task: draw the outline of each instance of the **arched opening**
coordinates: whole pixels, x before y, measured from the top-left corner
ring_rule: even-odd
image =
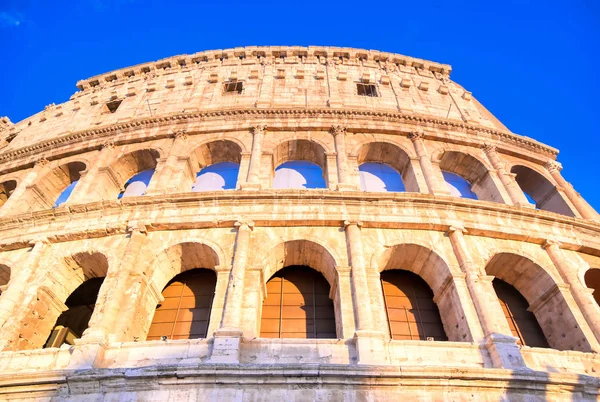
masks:
[[[415,319],[410,330],[415,339],[421,339],[421,334],[427,339],[430,335],[435,340],[466,341],[472,341],[472,336],[460,298],[449,267],[439,255],[429,248],[415,244],[399,244],[388,248],[379,257],[375,263],[381,273],[382,292],[391,292],[390,297],[386,294],[382,294],[383,304],[379,308],[383,317],[379,320],[392,334],[392,338],[401,336],[405,337],[407,332],[406,322],[411,322],[411,314],[420,314],[419,308],[413,307],[422,301],[422,305],[427,307],[426,313],[421,322],[429,324],[424,334],[418,331],[418,326]],[[435,317],[440,317],[442,326],[435,322]],[[418,298],[410,287],[417,289]],[[405,314],[403,323],[400,318],[400,314]]]
[[[329,299],[330,287],[323,275],[307,266],[290,266],[280,270],[267,281],[266,290],[267,295],[263,302],[260,336],[266,338],[336,338],[336,326],[333,300]]]
[[[519,339],[519,344],[527,346],[548,348],[549,345],[539,324],[533,313],[529,312],[529,305],[524,297],[512,286],[501,280],[495,278],[493,281],[493,286],[503,311],[512,334]]]
[[[11,270],[9,266],[2,264],[0,264],[0,296],[6,288],[10,280],[11,274]]]
[[[0,207],[6,202],[16,188],[17,182],[14,180],[9,180],[4,182],[0,183]]]
[[[111,167],[112,174],[107,177],[105,183],[99,183],[99,185],[105,185],[107,189],[106,193],[108,198],[119,198],[144,195],[156,169],[159,154],[156,150],[148,149],[144,149],[131,152],[118,159]]]
[[[419,190],[410,161],[408,154],[403,150],[397,146],[389,143],[381,142],[374,142],[362,145],[358,151],[357,158],[361,187],[362,191],[387,192],[400,192],[405,191],[418,192]]]
[[[162,293],[164,300],[157,307],[148,333],[147,340],[158,340],[164,337],[168,339],[194,339],[207,337],[216,283],[216,275],[213,270],[199,268],[189,270],[176,276],[167,284]]]
[[[404,270],[395,269],[384,271],[380,277],[390,335],[393,340],[430,340],[443,341],[447,339],[438,309],[433,300],[433,293],[425,281],[415,274]]]
[[[483,200],[497,202],[504,202],[500,192],[485,165],[473,156],[461,152],[451,151],[443,152],[439,165],[450,192],[457,197]]]
[[[192,187],[192,192],[205,191],[213,191],[235,189],[237,185],[241,158],[241,147],[237,143],[226,140],[218,140],[203,145],[196,149],[194,153],[194,162],[198,172]]]
[[[544,210],[561,214],[568,216],[574,217],[575,215],[567,203],[551,182],[541,174],[526,166],[516,165],[511,169],[511,173],[516,174],[515,179],[521,189],[530,199],[534,200],[537,209]]]
[[[61,313],[56,322],[44,347],[59,347],[63,344],[73,345],[75,339],[80,338],[87,327],[90,319],[93,313],[100,288],[103,282],[104,278],[92,278],[81,284],[67,299],[65,303],[67,310]]]
[[[575,350],[587,352],[591,351],[591,347],[582,330],[578,318],[572,311],[560,288],[556,284],[554,278],[542,267],[528,258],[514,253],[502,252],[493,256],[486,266],[486,273],[512,286],[525,300],[528,305],[526,309],[533,314],[543,333],[548,345],[552,348],[562,350]],[[531,325],[525,327],[531,330]],[[518,299],[514,296],[512,300]]]
[[[586,271],[584,278],[586,286],[594,290],[593,295],[596,302],[600,305],[600,269],[596,268],[593,268]]]
[[[275,169],[272,188],[282,189],[286,188],[291,189],[308,189],[327,188],[326,175],[326,159],[324,149],[317,143],[307,140],[293,140],[282,143],[277,146],[274,154]]]
[[[456,174],[445,171],[441,171],[446,184],[446,185],[452,196],[460,198],[474,199],[477,200],[478,198],[476,194],[472,190],[472,186],[467,180],[460,176]]]
[[[35,187],[38,189],[31,194],[29,208],[34,210],[55,207],[60,205],[67,201],[81,176],[81,172],[86,169],[86,165],[81,162],[70,162],[53,169],[36,182]]]
[[[120,199],[124,197],[141,196],[145,195],[148,186],[152,177],[155,172],[155,169],[149,169],[138,173],[133,176],[126,182],[124,186],[124,190],[119,194],[118,199]]]

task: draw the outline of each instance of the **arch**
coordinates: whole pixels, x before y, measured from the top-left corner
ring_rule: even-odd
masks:
[[[529,198],[534,200],[537,209],[553,212],[572,217],[576,217],[574,213],[558,191],[555,185],[543,175],[531,168],[523,165],[514,165],[511,169],[511,173],[516,174],[515,179],[520,188]]]
[[[439,310],[445,333],[450,341],[473,341],[472,335],[465,318],[465,313],[449,266],[440,255],[428,248],[420,245],[409,243],[404,243],[389,247],[377,257],[374,256],[374,265],[382,275],[388,270],[402,270],[410,272],[420,277],[433,292],[433,300]]]
[[[362,172],[361,167],[371,163],[383,164],[390,167],[398,172],[402,190],[398,190],[403,192],[405,187],[407,191],[417,192],[419,191],[412,167],[410,163],[410,158],[407,152],[397,145],[387,142],[383,142],[377,141],[364,144],[357,150],[357,162],[359,166],[359,171]],[[364,174],[361,173],[361,186],[362,188]],[[373,175],[382,179],[376,172],[372,172]],[[387,176],[391,179],[393,177]]]
[[[214,140],[206,142],[196,148],[193,153],[193,163],[194,169],[197,173],[195,182],[192,186],[192,191],[206,191],[226,189],[236,189],[242,149],[238,143],[228,140]]]
[[[72,161],[54,168],[37,180],[33,188],[32,196],[28,200],[30,210],[37,210],[59,206],[67,200],[81,176],[81,173],[86,170],[86,164],[79,161]]]
[[[536,262],[522,255],[508,252],[500,252],[493,255],[486,265],[486,273],[499,279],[515,288],[525,299],[529,305],[529,309],[535,316],[543,332],[550,347],[561,350],[571,350],[590,351],[591,348],[579,326],[575,317],[563,295],[562,291],[550,274]],[[568,332],[571,336],[563,336]]]
[[[188,339],[207,338],[217,278],[214,270],[201,268],[192,268],[175,276],[162,291],[163,300],[157,307],[148,332],[147,340],[159,340],[163,336],[169,339]]]
[[[465,180],[470,186],[470,190],[476,195],[476,199],[503,203],[504,201],[500,192],[494,181],[490,175],[488,167],[482,161],[471,155],[457,151],[445,151],[440,155],[439,164],[441,170],[458,176]],[[461,193],[462,198],[474,198],[466,191]],[[452,184],[449,180],[451,176],[443,175],[446,182]],[[449,190],[453,191],[452,186]]]
[[[266,253],[267,257],[256,265],[263,267],[263,275],[265,280],[272,277],[276,272],[285,267],[290,266],[307,266],[321,273],[325,278],[331,287],[337,282],[337,260],[329,249],[317,241],[301,239],[303,240],[291,240],[280,243],[271,249]]]
[[[521,345],[548,348],[548,343],[540,326],[533,313],[529,312],[529,305],[526,300],[514,287],[496,277],[493,281],[493,287],[499,301],[512,334],[516,337]]]
[[[17,184],[16,180],[8,180],[1,183],[0,184],[0,207],[6,202],[16,188]]]
[[[600,268],[591,268],[586,271],[584,275],[584,279],[585,283],[588,288],[593,289],[593,296],[596,302],[596,303],[600,305]]]
[[[223,255],[221,250],[210,245],[204,241],[189,241],[187,242],[178,242],[167,247],[157,254],[152,275],[152,280],[158,289],[164,288],[170,280],[179,274],[194,268],[202,268],[214,270],[219,265],[223,263]]]
[[[281,142],[275,148],[273,157],[275,170],[273,184],[273,188],[326,188],[327,184],[327,169],[326,156],[324,147],[317,142],[313,140],[298,139]]]
[[[261,321],[260,336],[268,338],[336,338],[336,325],[334,304],[330,297],[331,289],[323,275],[308,266],[288,266],[275,273],[266,284],[266,296],[263,302]]]
[[[397,269],[388,269],[381,274],[380,279],[390,338],[397,340],[426,340],[431,339],[441,341],[447,340],[438,308],[433,300],[433,293],[427,284],[417,275],[409,271]]]
[[[116,198],[122,194],[122,189],[124,189],[127,183],[132,183],[131,179],[135,176],[143,172],[153,171],[157,167],[157,162],[160,156],[158,151],[154,149],[140,149],[128,153],[122,156],[113,163],[110,168],[111,172],[108,183],[104,184],[109,186],[106,192],[109,198]],[[149,182],[152,176],[145,178]],[[108,184],[112,182],[112,186]]]
[[[63,257],[63,269],[56,271],[63,275],[59,278],[60,283],[52,283],[44,293],[51,299],[55,299],[55,303],[48,303],[43,299],[38,298],[38,303],[44,304],[43,308],[47,311],[43,320],[37,324],[38,328],[37,332],[41,336],[45,334],[45,338],[31,341],[34,345],[41,340],[45,347],[58,347],[64,343],[73,344],[73,340],[82,336],[95,309],[102,284],[108,270],[108,261],[105,255],[99,252],[83,251]],[[40,307],[35,306],[31,309],[35,310]],[[65,303],[62,307],[58,307],[61,303]]]

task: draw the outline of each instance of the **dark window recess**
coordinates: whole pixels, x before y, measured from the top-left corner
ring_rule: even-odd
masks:
[[[227,82],[223,85],[225,85],[224,90],[225,93],[234,93],[241,94],[243,89],[243,84],[241,81],[233,80],[228,82]]]
[[[263,302],[260,336],[264,338],[326,338],[333,339],[337,338],[333,301],[329,298],[330,286],[324,277],[318,272],[308,267],[302,266],[291,266],[278,271],[267,283],[267,295]]]
[[[493,279],[493,286],[513,336],[519,338],[518,343],[526,346],[548,348],[549,346],[542,330],[535,316],[532,312],[528,311],[529,305],[525,298],[511,285],[498,279]]]
[[[358,95],[362,96],[377,97],[378,97],[377,89],[375,85],[373,84],[367,84],[357,83],[357,89]]]
[[[106,106],[108,110],[110,113],[114,113],[119,107],[122,102],[122,100],[114,100],[116,101],[111,101],[106,103]]]
[[[417,275],[408,271],[394,269],[385,271],[380,275],[390,335],[395,340],[425,340],[446,341],[447,339],[437,306],[433,300],[433,293],[427,284]]]
[[[160,340],[163,336],[169,339],[194,339],[207,337],[209,323],[216,283],[216,275],[214,271],[207,269],[192,269],[176,276],[169,283],[162,292],[164,299],[162,303],[158,305],[146,340]]]

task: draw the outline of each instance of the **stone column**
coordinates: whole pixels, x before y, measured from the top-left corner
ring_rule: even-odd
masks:
[[[247,264],[251,233],[255,223],[251,221],[238,221],[234,224],[237,230],[233,262],[225,299],[221,327],[214,334],[214,340],[213,349],[210,361],[214,363],[239,363],[241,348],[241,338],[244,332],[240,329],[241,319],[242,304],[244,297],[245,273]]]
[[[257,190],[261,190],[260,178],[260,174],[262,154],[262,147],[264,136],[266,129],[266,125],[257,125],[252,128],[253,139],[247,178],[246,183],[242,184],[242,189]]]
[[[573,265],[566,257],[561,249],[561,243],[553,239],[547,239],[543,245],[544,248],[563,279],[565,283],[569,284],[572,295],[583,314],[585,319],[589,325],[596,338],[600,341],[600,316],[598,307],[589,289],[583,285],[578,276],[578,267]]]
[[[599,220],[600,218],[597,212],[575,191],[571,184],[566,181],[562,176],[560,172],[562,170],[562,166],[559,162],[553,161],[548,161],[544,166],[554,179],[559,189],[563,192],[579,213],[583,219]]]
[[[424,134],[422,131],[418,130],[409,134],[409,137],[413,143],[417,155],[419,159],[419,163],[430,194],[437,195],[450,195],[449,191],[438,179],[437,175],[431,162],[430,156],[426,150],[425,145],[423,140]]]
[[[79,181],[65,204],[69,205],[87,203],[95,201],[100,201],[102,198],[97,187],[103,184],[98,181],[98,176],[101,169],[107,166],[114,153],[115,145],[113,141],[106,141],[102,146],[93,164],[87,168],[84,172],[81,172]]]
[[[506,171],[504,164],[499,155],[495,146],[487,144],[485,144],[482,148],[487,156],[494,169],[498,172],[498,177],[500,180],[511,200],[514,205],[519,205],[528,207],[532,206],[526,198],[523,192],[514,178],[514,175]]]
[[[5,216],[12,213],[17,213],[28,206],[28,200],[23,199],[23,196],[48,165],[49,161],[43,158],[34,163],[33,167],[18,184],[14,191],[4,204],[0,208],[0,216]]]
[[[385,336],[383,332],[375,331],[373,327],[373,321],[370,298],[364,259],[362,241],[360,229],[362,222],[346,220],[344,223],[351,265],[351,284],[352,296],[355,314],[355,320],[356,330],[354,336],[359,364],[374,364],[384,362],[388,360],[387,353],[384,343]]]
[[[451,226],[448,233],[456,257],[465,276],[467,288],[481,324],[481,329],[474,331],[474,337],[483,330],[484,340],[486,348],[490,354],[494,367],[515,369],[526,367],[517,343],[517,338],[510,336],[510,329],[504,321],[504,316],[492,285],[492,277],[486,276],[483,271],[475,266],[469,253],[464,237],[465,228],[457,226]],[[482,339],[474,339],[479,342]]]
[[[357,191],[358,189],[351,183],[348,165],[348,160],[345,147],[345,142],[346,128],[342,126],[333,126],[330,131],[334,137],[336,152],[336,162],[338,177],[338,181],[337,190],[342,191]]]
[[[189,155],[187,130],[183,129],[175,132],[172,144],[167,158],[157,160],[156,170],[148,186],[147,195],[174,193],[181,190],[186,191],[191,191],[194,176],[189,165]],[[188,182],[189,188],[183,189],[186,173],[188,176]]]
[[[113,339],[117,340],[122,336],[115,330],[121,321],[131,319],[122,314],[122,310],[130,301],[125,298],[128,292],[128,288],[133,284],[132,278],[143,269],[143,264],[140,264],[141,251],[148,241],[146,227],[136,223],[130,223],[127,228],[129,239],[125,248],[121,262],[118,266],[110,267],[101,289],[95,309],[90,319],[88,327],[81,338],[80,343],[105,343]]]
[[[43,239],[34,242],[28,256],[23,260],[19,261],[20,266],[16,273],[10,282],[10,286],[3,292],[0,298],[0,332],[2,335],[0,338],[0,350],[16,348],[16,342],[13,342],[19,337],[17,332],[21,325],[21,322],[26,316],[32,314],[28,311],[30,303],[26,295],[35,281],[42,256],[49,247],[48,239]]]

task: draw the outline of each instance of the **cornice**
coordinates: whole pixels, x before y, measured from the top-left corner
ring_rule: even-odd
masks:
[[[50,242],[58,243],[87,238],[96,238],[127,233],[128,224],[127,217],[131,211],[138,217],[141,209],[153,208],[166,209],[173,208],[183,212],[188,206],[194,210],[203,202],[212,204],[216,201],[224,208],[251,203],[261,202],[266,205],[270,202],[297,203],[304,206],[312,202],[343,205],[346,213],[342,215],[315,214],[297,219],[258,212],[247,216],[257,227],[286,226],[343,226],[345,221],[362,221],[363,228],[414,229],[447,232],[452,227],[464,227],[469,236],[480,236],[521,241],[543,245],[548,237],[547,232],[520,230],[515,227],[508,230],[501,224],[494,226],[494,222],[521,221],[524,227],[547,227],[549,232],[558,229],[565,234],[559,240],[565,249],[576,250],[584,248],[600,252],[600,242],[595,241],[600,233],[600,223],[548,212],[490,202],[411,193],[387,194],[366,194],[362,192],[349,192],[339,193],[326,190],[294,191],[276,191],[264,190],[251,192],[233,191],[202,193],[189,193],[136,197],[119,200],[88,203],[5,217],[0,222],[0,251],[29,247],[31,240],[46,232],[51,233],[47,237]],[[147,209],[148,216],[160,216],[143,222],[147,232],[155,231],[218,228],[231,228],[239,219],[238,215],[224,213],[217,216],[196,216],[190,220],[184,212],[179,219],[168,214],[169,218],[159,218],[165,214],[156,215]],[[395,208],[404,206],[416,209],[446,211],[444,220],[437,218],[425,220],[417,213],[395,220],[386,215],[379,218],[367,217],[351,211],[354,205],[359,212],[364,203],[376,202],[379,208]],[[467,216],[476,214],[492,218],[489,222],[464,219],[457,221],[461,214]],[[455,212],[457,216],[447,215],[448,211]],[[107,218],[103,224],[99,218]],[[582,242],[581,237],[590,240]],[[44,228],[38,232],[34,228]]]
[[[265,118],[271,116],[286,116],[304,118],[321,118],[325,116],[346,119],[346,126],[348,131],[360,131],[360,124],[356,128],[352,128],[352,119],[363,117],[375,120],[384,120],[388,122],[425,124],[461,130],[468,132],[484,133],[514,146],[524,147],[532,151],[545,154],[553,159],[557,156],[558,150],[531,139],[508,132],[493,129],[479,125],[468,124],[449,119],[434,118],[422,115],[406,114],[400,112],[347,109],[330,109],[326,108],[308,109],[277,108],[269,109],[244,109],[225,109],[214,111],[175,113],[161,116],[140,118],[123,123],[113,124],[80,131],[36,143],[0,154],[0,163],[6,163],[30,156],[62,146],[69,146],[93,139],[103,139],[121,131],[142,128],[153,128],[162,123],[182,123],[197,120],[203,121],[207,119],[234,116],[250,118],[255,117]]]

